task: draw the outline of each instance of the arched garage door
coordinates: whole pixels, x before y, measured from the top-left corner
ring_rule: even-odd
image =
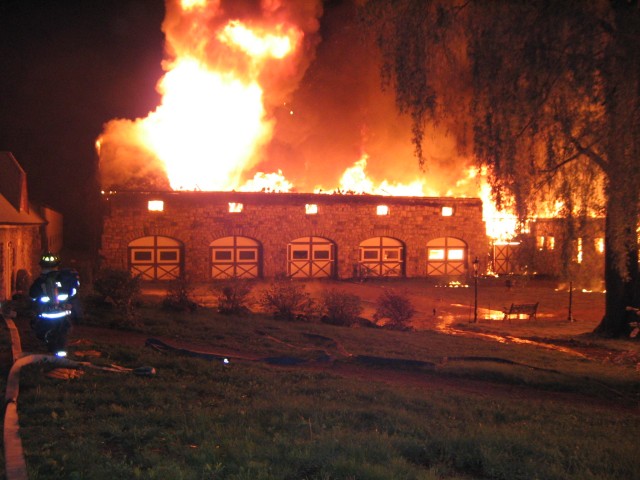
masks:
[[[427,276],[454,275],[466,275],[467,246],[465,242],[459,239],[452,237],[442,237],[427,242]]]
[[[217,239],[210,243],[211,274],[211,278],[216,279],[239,278],[258,278],[260,275],[261,250],[259,242],[251,238],[242,236],[230,236]]]
[[[360,276],[369,277],[398,277],[403,275],[404,261],[404,246],[399,240],[389,237],[372,237],[360,243],[359,248],[359,272]]]
[[[333,277],[334,273],[335,255],[335,244],[330,240],[320,237],[302,237],[294,240],[288,245],[288,275],[291,277],[318,278]]]
[[[136,239],[129,243],[128,248],[129,266],[132,276],[139,276],[144,280],[173,280],[181,276],[183,259],[183,246],[181,242],[173,238],[161,236],[149,236]]]

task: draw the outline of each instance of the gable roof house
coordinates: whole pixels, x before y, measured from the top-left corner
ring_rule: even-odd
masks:
[[[46,217],[50,216],[54,219],[60,218],[58,213],[46,208],[41,211],[29,202],[27,191],[27,181],[26,174],[13,155],[9,152],[0,152],[0,302],[9,299],[14,293],[23,291],[28,287],[33,276],[39,274],[38,260],[44,249],[49,249],[47,237],[59,238],[59,232],[52,232]],[[59,225],[54,228],[61,229],[61,222],[54,221],[52,225]]]

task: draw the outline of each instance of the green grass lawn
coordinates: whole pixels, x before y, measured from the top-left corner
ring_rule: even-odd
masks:
[[[19,404],[21,431],[30,479],[486,479],[640,479],[637,446],[640,429],[638,372],[633,368],[526,345],[506,344],[427,331],[403,332],[366,328],[347,328],[307,322],[283,322],[259,315],[228,317],[203,308],[192,314],[162,311],[150,301],[140,311],[140,325],[122,336],[158,337],[202,350],[228,354],[232,363],[162,353],[127,340],[117,344],[100,338],[74,346],[70,350],[95,349],[103,354],[92,362],[101,365],[154,366],[158,374],[150,377],[88,369],[78,379],[62,380],[45,376],[51,365],[32,365],[22,370]],[[300,365],[281,366],[267,363],[266,358],[300,359]],[[92,323],[104,322],[105,318],[94,317]],[[7,349],[6,339],[2,339],[1,350]]]

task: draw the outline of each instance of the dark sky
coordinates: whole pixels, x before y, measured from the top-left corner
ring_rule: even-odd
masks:
[[[105,122],[116,117],[134,118],[145,115],[159,103],[154,87],[162,73],[163,37],[160,27],[164,14],[164,0],[133,0],[111,1],[63,0],[34,1],[28,0],[1,0],[0,10],[0,150],[11,151],[27,173],[30,197],[62,212],[65,216],[66,243],[70,247],[90,247],[95,235],[99,192],[96,176],[97,164],[94,143]]]

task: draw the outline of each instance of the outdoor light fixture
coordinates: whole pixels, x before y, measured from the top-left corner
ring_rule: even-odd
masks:
[[[478,279],[478,274],[479,260],[477,256],[476,256],[472,263],[474,272],[474,323],[477,323],[478,317]]]

